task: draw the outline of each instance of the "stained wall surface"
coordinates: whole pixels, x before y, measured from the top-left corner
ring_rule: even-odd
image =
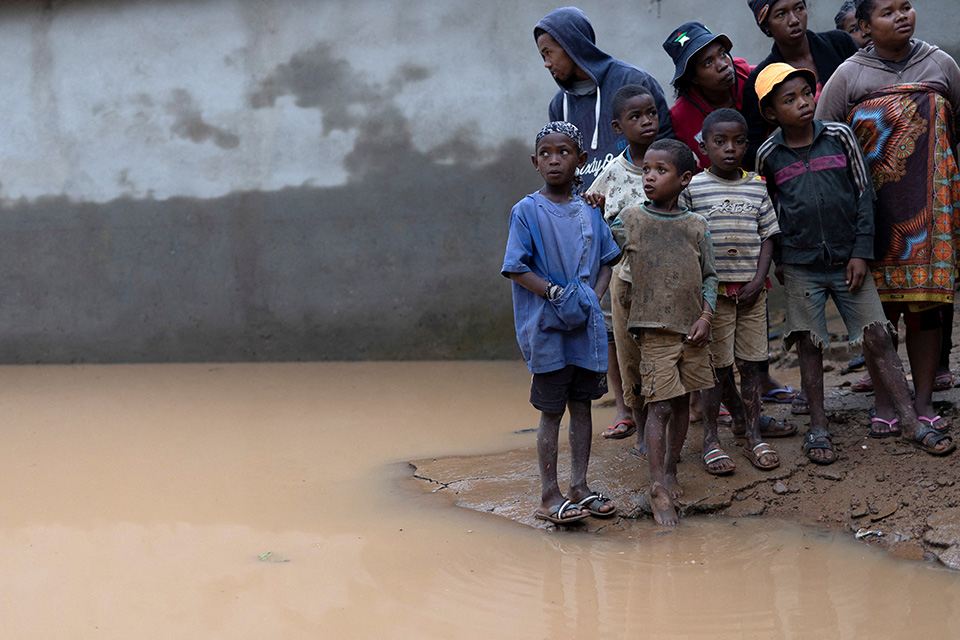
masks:
[[[535,48],[531,27],[557,4],[541,2],[318,0],[71,1],[3,3],[0,13],[0,234],[0,363],[372,359],[517,358],[508,282],[499,275],[510,206],[540,184],[529,160],[533,135],[546,120],[546,104],[556,89]],[[770,48],[743,0],[643,0],[626,5],[597,1],[580,3],[594,23],[600,47],[668,82],[672,65],[659,45],[672,29],[688,19],[701,19],[734,40],[734,53],[756,64]],[[958,53],[954,0],[918,1],[918,36]],[[810,0],[811,29],[830,29],[836,3]]]

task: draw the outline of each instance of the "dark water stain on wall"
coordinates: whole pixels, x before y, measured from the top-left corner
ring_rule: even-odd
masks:
[[[7,203],[0,212],[0,269],[7,276],[0,285],[0,322],[4,328],[0,362],[120,362],[495,358],[519,357],[513,330],[509,282],[499,275],[511,206],[540,183],[529,163],[530,142],[511,141],[492,146],[479,144],[470,123],[431,150],[415,146],[408,121],[390,97],[402,86],[429,77],[426,68],[400,62],[388,83],[393,93],[361,80],[348,62],[337,57],[330,45],[321,43],[277,67],[250,95],[251,107],[269,109],[280,95],[294,95],[299,106],[321,110],[325,129],[356,130],[355,147],[343,160],[350,175],[346,185],[335,187],[300,186],[269,192],[251,190],[209,199],[179,197],[163,200],[124,198],[105,203],[74,202],[63,196]],[[226,150],[238,146],[238,137],[203,122],[190,94],[178,90],[166,108],[177,118],[173,133],[200,143],[208,139]]]
[[[388,166],[372,166],[352,184],[333,188],[299,187],[273,192],[250,191],[213,199],[173,198],[166,201],[121,199],[103,204],[73,202],[61,197],[8,204],[0,216],[0,268],[6,276],[0,289],[0,316],[5,338],[0,347],[0,362],[96,362],[494,358],[517,357],[508,282],[499,275],[511,205],[538,185],[528,167],[528,145],[510,142],[497,149],[493,160],[483,165],[437,164],[411,151]]]

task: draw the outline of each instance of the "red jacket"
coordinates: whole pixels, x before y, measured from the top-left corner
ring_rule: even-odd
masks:
[[[675,137],[693,150],[697,157],[701,168],[707,168],[710,164],[708,158],[701,153],[699,146],[703,122],[707,114],[715,109],[709,104],[697,88],[691,87],[687,95],[678,97],[670,111],[670,115]],[[733,58],[736,75],[736,80],[733,89],[735,96],[733,108],[740,110],[742,106],[744,85],[752,69],[745,59]]]

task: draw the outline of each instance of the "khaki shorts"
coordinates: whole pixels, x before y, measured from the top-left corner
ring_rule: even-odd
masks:
[[[641,391],[640,365],[641,359],[639,344],[627,330],[627,320],[630,313],[632,290],[632,284],[615,275],[611,279],[610,290],[611,294],[613,325],[613,333],[623,390],[624,400],[627,406],[640,411],[644,405],[644,401]]]
[[[738,309],[734,299],[726,296],[718,296],[717,301],[716,314],[713,321],[710,349],[714,366],[720,368],[732,366],[735,359],[752,362],[762,362],[768,360],[768,347],[766,310],[767,292],[762,290],[754,305],[746,309]]]
[[[690,392],[715,387],[716,381],[708,347],[696,348],[683,341],[684,336],[671,331],[655,329],[643,329],[639,337],[641,357],[640,369],[642,382],[641,389],[646,403],[658,402],[684,395]]]

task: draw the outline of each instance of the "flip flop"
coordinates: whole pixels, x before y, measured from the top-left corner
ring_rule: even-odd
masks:
[[[874,392],[874,387],[870,375],[863,377],[855,383],[852,383],[850,389],[855,392]]]
[[[933,391],[945,391],[954,387],[954,376],[951,374],[943,374],[936,376],[933,387]]]
[[[933,427],[926,425],[917,429],[912,438],[904,436],[901,441],[915,446],[932,455],[939,456],[944,456],[954,451],[956,447],[950,436],[937,432]],[[951,440],[950,445],[945,449],[941,451],[936,449],[935,446],[945,439]],[[924,440],[932,435],[931,441],[929,443]]]
[[[949,424],[945,421],[942,422],[940,426],[936,426],[935,423],[942,420],[941,416],[937,415],[937,416],[930,418],[922,416],[918,416],[918,419],[932,428],[938,433],[943,434],[949,430]]]
[[[617,511],[616,507],[611,499],[600,493],[589,495],[576,504],[582,509],[586,509],[592,516],[600,518],[606,518],[614,516]],[[612,505],[613,509],[606,511],[600,511],[598,507]],[[593,508],[594,504],[598,505]]]
[[[767,454],[772,454],[776,455],[776,451],[768,444],[763,441],[751,448],[744,447],[741,451],[742,455],[748,459],[757,469],[764,470],[770,470],[780,466],[779,457],[777,462],[770,465],[763,465],[760,461],[761,457]]]
[[[632,421],[626,420],[622,420],[617,422],[603,431],[602,436],[606,439],[624,439],[634,434],[637,429],[636,425]],[[627,425],[627,429],[625,431],[619,432],[614,431],[621,425]]]
[[[582,508],[568,499],[562,503],[551,507],[548,513],[545,514],[538,510],[535,512],[535,518],[548,521],[557,524],[565,524],[585,519],[591,514],[583,513],[577,516],[563,518],[563,514],[568,510],[573,509],[581,510]]]
[[[718,426],[731,426],[733,422],[733,418],[727,409],[721,404],[719,411],[717,422]]]
[[[825,465],[829,465],[836,461],[837,456],[832,447],[830,433],[825,429],[820,428],[809,431],[804,437],[803,449],[807,458],[816,464]],[[819,449],[831,451],[832,457],[824,458],[815,457],[810,453],[814,449]]]
[[[643,443],[639,449],[635,444],[630,448],[629,453],[635,457],[642,460],[647,460],[645,443]]]
[[[892,429],[899,422],[899,418],[894,418],[891,422],[877,417],[873,417],[871,420],[871,427],[868,435],[872,438],[878,438],[899,437],[902,433],[900,428]],[[888,425],[892,430],[887,431],[878,431],[874,429],[872,425],[876,423],[880,423]]]
[[[789,385],[785,388],[780,388],[774,389],[761,396],[762,402],[767,402],[781,404],[790,404],[796,396],[795,391]],[[788,397],[783,397],[779,394],[787,394]]]
[[[729,475],[735,471],[735,466],[725,470],[712,470],[709,465],[725,460],[731,460],[730,456],[725,453],[721,448],[714,448],[703,454],[702,458],[705,469],[710,474],[718,476]]]

